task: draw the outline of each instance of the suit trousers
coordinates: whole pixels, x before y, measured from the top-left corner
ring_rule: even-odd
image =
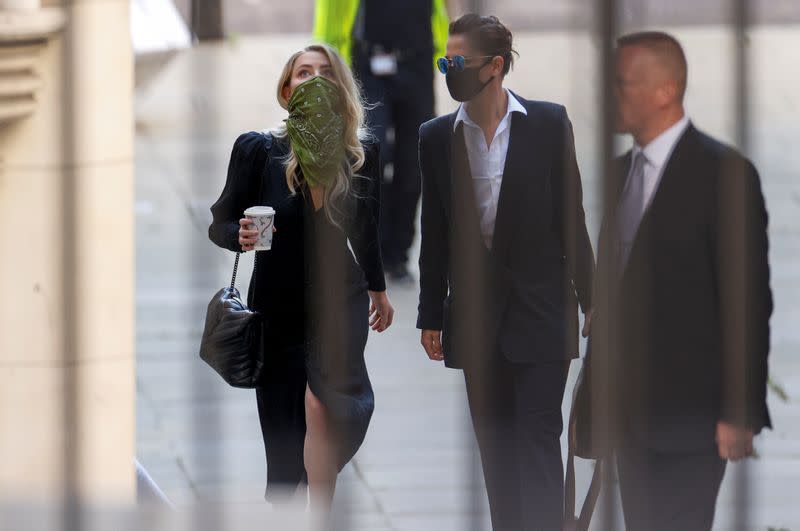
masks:
[[[466,386],[472,420],[479,447],[490,508],[493,531],[561,531],[563,524],[563,501],[564,478],[560,438],[563,428],[562,412],[561,408],[569,365],[568,360],[536,364],[519,364],[510,362],[499,352],[491,363],[480,369],[465,369]]]
[[[726,466],[726,461],[720,458],[714,445],[704,452],[693,454],[666,454],[639,447],[625,447],[617,451],[617,464],[624,517],[627,531],[710,531],[713,523],[716,501]]]

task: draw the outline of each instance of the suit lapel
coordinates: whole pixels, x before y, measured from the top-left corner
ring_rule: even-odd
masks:
[[[658,217],[663,209],[664,198],[669,195],[669,188],[675,183],[683,169],[689,156],[690,144],[689,138],[692,131],[691,123],[678,140],[666,163],[665,167],[651,199],[642,217],[631,251],[632,258],[638,246],[642,246],[642,241],[647,241],[654,217]],[[630,168],[630,154],[628,155],[627,171],[621,176],[620,193]],[[630,263],[629,259],[626,269]]]
[[[660,179],[654,192],[651,200],[644,213],[640,224],[640,228],[634,241],[634,247],[640,235],[645,234],[646,229],[650,226],[650,221],[654,215],[658,215],[664,197],[668,194],[669,188],[679,176],[683,170],[690,147],[689,137],[691,130],[691,124],[678,140],[666,163]]]
[[[540,137],[535,127],[531,116],[516,112],[512,114],[509,145],[507,152],[498,204],[493,241],[493,252],[502,262],[506,262],[523,213],[527,209],[537,209],[536,205],[531,203],[538,198],[531,195],[531,191],[544,190],[545,165],[550,158],[545,151],[544,139]]]
[[[476,204],[472,177],[463,129],[463,123],[459,123],[451,137],[449,148],[450,173],[449,171],[451,203],[454,214],[453,218],[463,231],[463,234],[474,235],[476,241],[482,241],[480,234],[480,218]]]

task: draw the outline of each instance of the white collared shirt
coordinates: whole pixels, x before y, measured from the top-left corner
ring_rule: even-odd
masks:
[[[505,89],[508,96],[508,105],[506,113],[499,124],[491,144],[487,146],[484,133],[480,126],[470,118],[463,104],[459,108],[454,125],[456,129],[460,121],[464,123],[464,135],[473,182],[477,207],[480,218],[480,230],[487,248],[491,249],[494,232],[499,197],[510,138],[512,112],[518,112],[527,115],[526,109],[509,90]]]
[[[691,122],[685,114],[684,117],[658,136],[643,148],[635,144],[632,149],[632,161],[639,152],[643,152],[645,159],[643,171],[643,211],[646,211],[651,203],[659,184],[665,167],[677,143]]]

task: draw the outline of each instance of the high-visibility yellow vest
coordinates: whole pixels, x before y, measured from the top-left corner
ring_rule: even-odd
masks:
[[[351,55],[353,40],[352,34],[359,7],[359,0],[316,0],[316,7],[313,34],[314,40],[334,46],[348,63],[353,64]],[[449,21],[445,0],[433,0],[433,8],[431,24],[434,47],[434,59],[445,55],[446,43],[448,37]]]

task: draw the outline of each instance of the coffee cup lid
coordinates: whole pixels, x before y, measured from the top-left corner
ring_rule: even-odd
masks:
[[[244,213],[245,216],[257,216],[274,215],[275,211],[272,207],[266,206],[254,206],[245,210]]]

